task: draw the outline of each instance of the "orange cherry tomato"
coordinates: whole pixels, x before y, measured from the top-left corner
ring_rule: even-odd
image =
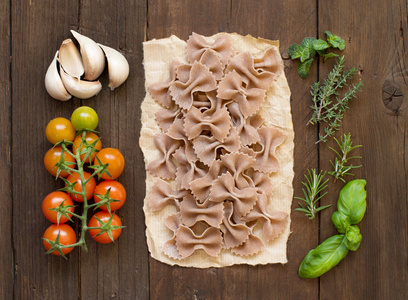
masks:
[[[70,226],[66,224],[62,224],[58,225],[57,224],[53,224],[45,230],[43,237],[43,243],[47,251],[51,249],[51,244],[44,239],[47,239],[52,241],[56,241],[59,232],[59,240],[62,245],[70,245],[76,243],[76,235],[74,231]],[[71,247],[69,248],[64,248],[61,250],[64,255],[70,253],[75,247]],[[60,256],[59,252],[55,250],[51,253],[54,255]]]
[[[96,218],[96,217],[100,219],[104,223],[108,222],[108,221],[111,216],[108,212],[103,211],[99,211],[91,218],[89,222],[88,227],[98,227],[102,225]],[[99,235],[97,234],[102,230],[98,229],[89,229],[89,232],[94,240],[100,243],[104,244],[111,243],[112,241],[108,234],[105,232]],[[112,219],[111,224],[111,225],[118,226],[122,226],[122,223],[119,217],[115,214]],[[118,238],[122,231],[122,227],[118,229],[114,229],[111,231],[113,239],[114,241]]]
[[[96,186],[94,193],[94,199],[96,203],[100,202],[101,198],[95,194],[99,194],[103,196],[104,196],[109,189],[110,189],[109,197],[115,200],[120,200],[117,202],[112,202],[108,205],[110,205],[110,211],[114,211],[122,207],[126,199],[126,191],[123,185],[120,183],[116,181],[112,180],[108,180],[102,182]],[[109,211],[106,205],[104,205],[100,207],[100,208],[105,211]]]
[[[75,130],[72,124],[69,120],[65,118],[60,117],[54,119],[49,122],[46,128],[46,136],[48,140],[49,141],[53,144],[55,144],[65,139],[66,140],[71,142],[74,140],[75,136]]]
[[[95,134],[91,132],[87,132],[89,133],[86,133],[85,138],[86,142],[90,144],[94,143],[95,141],[99,139],[99,137]],[[73,144],[74,142],[73,149],[73,153],[76,154],[76,150],[80,148],[82,137],[82,135],[80,135],[75,138]],[[102,143],[100,139],[95,145],[95,149],[99,151],[100,150],[102,149]],[[91,159],[91,161],[92,163],[95,157],[95,154],[93,152]],[[82,154],[80,157],[82,161],[83,160],[86,154]],[[88,163],[90,162],[89,157],[88,157],[85,162]],[[82,145],[81,148],[81,150],[85,148],[85,145]]]
[[[58,213],[55,211],[49,209],[54,208],[55,208],[59,206],[62,202],[64,206],[73,206],[73,202],[71,198],[67,193],[59,191],[55,191],[47,195],[44,199],[42,205],[42,210],[46,218],[53,223],[58,223]],[[59,220],[59,224],[61,224],[65,223],[69,220],[66,216],[62,215],[61,215]],[[74,212],[74,207],[71,207],[67,209],[70,212]]]
[[[51,174],[55,177],[57,173],[58,167],[54,166],[60,161],[62,150],[63,152],[62,147],[58,146],[50,149],[47,151],[44,157],[44,165],[48,172]],[[75,160],[72,156],[67,153],[64,152],[64,160],[70,162],[75,162]],[[59,175],[61,177],[65,177],[69,175],[66,171],[61,171]],[[71,168],[74,168],[74,165],[70,165]]]
[[[67,177],[67,179],[71,184],[75,182],[77,183],[74,186],[74,190],[78,192],[82,192],[82,182],[80,177],[78,173],[73,173]],[[87,200],[91,199],[96,186],[96,182],[94,177],[92,177],[86,184],[86,196]],[[71,194],[72,199],[75,201],[79,202],[83,202],[83,198],[82,195],[76,194]],[[90,173],[86,172],[84,172],[84,177],[86,181],[91,175]]]
[[[123,156],[118,149],[110,148],[104,148],[95,155],[97,156],[102,163],[103,164],[109,164],[107,168],[107,170],[111,176],[111,177],[105,173],[104,172],[101,176],[102,178],[108,180],[115,179],[120,176],[123,171],[125,165],[125,161]],[[98,166],[99,163],[97,159],[95,159],[94,164]]]

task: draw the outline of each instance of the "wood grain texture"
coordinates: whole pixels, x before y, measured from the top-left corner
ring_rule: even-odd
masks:
[[[144,96],[144,75],[142,65],[142,42],[144,38],[144,29],[146,8],[144,2],[140,1],[135,2],[131,1],[122,2],[112,1],[97,2],[93,1],[81,1],[79,27],[80,32],[100,43],[118,50],[126,57],[130,65],[130,73],[128,79],[123,85],[112,91],[108,88],[109,76],[106,68],[101,78],[103,88],[100,94],[91,99],[82,101],[82,105],[89,105],[97,111],[100,121],[98,128],[104,147],[110,147],[119,149],[125,157],[126,164],[124,172],[118,179],[124,186],[127,192],[127,199],[125,205],[117,213],[125,227],[119,240],[113,244],[105,245],[98,245],[89,238],[90,252],[81,254],[81,295],[83,299],[104,299],[109,298],[132,299],[148,299],[149,285],[147,250],[144,232],[145,228],[142,208],[144,196],[144,183],[145,179],[143,158],[138,146],[139,134],[141,126],[140,117],[141,113],[140,106]]]
[[[5,175],[0,180],[2,207],[0,211],[0,236],[2,243],[0,254],[0,291],[3,299],[317,299],[408,299],[408,177],[407,66],[407,2],[402,0],[342,1],[238,1],[186,1],[155,0],[97,1],[84,0],[30,1],[11,0],[0,3],[0,144],[0,168]],[[145,95],[142,40],[167,37],[174,34],[185,40],[193,31],[205,35],[226,31],[280,40],[280,48],[285,57],[289,44],[300,43],[305,36],[324,37],[323,30],[329,30],[346,40],[346,67],[355,66],[361,68],[364,89],[345,115],[341,131],[336,136],[350,132],[355,143],[364,147],[355,151],[364,167],[355,171],[356,177],[367,179],[367,213],[360,225],[363,241],[358,251],[349,253],[339,265],[319,279],[303,280],[296,275],[299,264],[308,251],[336,232],[330,218],[335,206],[323,211],[317,220],[309,221],[302,213],[293,212],[288,248],[288,265],[249,266],[241,265],[224,268],[197,269],[168,266],[150,258],[146,248],[143,206],[145,177],[143,156],[138,146],[140,127],[140,105]],[[43,156],[51,146],[44,134],[46,124],[55,117],[69,118],[73,110],[80,105],[92,106],[100,116],[99,130],[104,145],[120,149],[126,160],[125,170],[119,181],[127,188],[128,200],[118,213],[126,227],[118,241],[111,245],[99,245],[87,236],[88,254],[76,248],[67,260],[44,254],[41,236],[50,223],[43,217],[40,207],[44,196],[62,186],[62,182],[54,180],[43,167]],[[130,74],[126,83],[113,92],[108,89],[108,72],[103,72],[101,80],[104,88],[98,96],[88,100],[56,101],[49,96],[44,87],[45,72],[61,42],[71,36],[69,29],[77,30],[99,42],[117,49],[125,55],[130,64]],[[305,125],[311,116],[309,87],[315,80],[324,79],[335,61],[314,63],[308,80],[300,79],[296,72],[297,62],[285,60],[285,70],[292,93],[292,110],[295,135],[295,196],[301,196],[301,183],[307,168],[331,169],[329,161],[335,158],[328,146],[334,146],[333,141],[316,146],[317,127]],[[329,193],[320,204],[336,203],[342,183],[329,184]],[[295,200],[292,208],[298,207]]]
[[[363,238],[360,248],[355,252],[350,252],[344,260],[333,270],[321,277],[320,291],[321,299],[407,299],[408,270],[407,219],[408,208],[407,185],[408,187],[406,141],[408,133],[407,128],[407,58],[407,2],[398,1],[374,1],[366,2],[344,1],[321,1],[319,8],[319,31],[322,36],[324,30],[330,30],[345,39],[347,43],[344,53],[347,67],[353,66],[362,69],[363,91],[351,105],[343,120],[342,131],[336,135],[351,132],[354,143],[364,145],[355,153],[361,155],[363,167],[355,172],[356,178],[363,178],[367,180],[367,210],[365,218],[359,225]],[[329,217],[334,208],[323,213],[321,229],[322,240],[335,232]],[[334,158],[333,152],[328,149],[331,144],[321,146],[320,159],[322,168],[330,169],[329,160]],[[339,190],[343,185],[338,183],[329,187],[331,196],[325,200],[335,204]],[[332,65],[320,64],[322,80]]]
[[[45,256],[41,238],[49,223],[42,214],[41,205],[45,196],[63,185],[60,181],[56,182],[43,166],[43,158],[47,150],[52,146],[45,137],[45,128],[49,120],[60,116],[69,118],[73,107],[79,101],[72,101],[64,103],[52,99],[47,93],[44,87],[44,75],[61,43],[67,35],[71,25],[76,24],[78,8],[76,1],[56,1],[44,2],[12,1],[12,66],[12,155],[13,233],[15,269],[14,295],[15,299],[39,299],[50,298],[67,299],[78,296],[78,252],[71,253],[69,261],[50,255]]]
[[[0,195],[2,195],[2,208],[0,211],[0,238],[2,242],[2,246],[0,249],[0,267],[2,271],[0,274],[0,292],[6,299],[11,299],[13,295],[13,285],[14,267],[12,237],[12,182],[11,178],[12,174],[11,153],[11,87],[10,72],[11,57],[10,48],[11,44],[10,2],[0,2],[0,19],[4,21],[0,23],[0,105],[0,146],[0,168],[4,175],[2,180],[0,180]]]

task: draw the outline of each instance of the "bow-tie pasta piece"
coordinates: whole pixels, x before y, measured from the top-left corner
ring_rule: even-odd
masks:
[[[187,41],[187,46],[186,50],[187,58],[191,64],[195,61],[199,61],[207,50],[212,50],[217,53],[219,57],[223,67],[228,63],[232,54],[232,47],[230,38],[226,35],[221,35],[213,42],[208,42],[204,36],[194,33],[193,32]]]

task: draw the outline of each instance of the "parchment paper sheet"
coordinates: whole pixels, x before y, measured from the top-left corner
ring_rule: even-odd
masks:
[[[198,250],[191,256],[183,260],[173,260],[162,253],[162,248],[165,242],[173,237],[173,233],[165,225],[163,220],[167,216],[176,212],[174,207],[168,207],[158,212],[152,212],[149,208],[145,198],[143,207],[145,215],[147,244],[152,257],[167,264],[201,268],[229,266],[235,264],[250,264],[287,263],[286,250],[287,241],[290,233],[290,220],[282,234],[276,239],[266,244],[265,248],[258,254],[247,257],[243,257],[232,254],[229,250],[223,250],[218,257],[211,257],[202,250]],[[265,119],[268,126],[276,126],[285,132],[287,136],[283,144],[278,147],[277,154],[282,169],[270,176],[274,187],[273,197],[268,201],[268,211],[278,210],[285,211],[290,215],[293,192],[292,182],[294,177],[293,166],[294,134],[290,106],[290,90],[285,75],[281,74],[268,91],[260,112]],[[153,40],[144,43],[145,88],[155,82],[168,80],[169,76],[169,66],[172,60],[176,60],[180,62],[187,63],[185,54],[186,42],[174,36],[165,39]],[[146,166],[152,161],[159,157],[159,153],[154,144],[153,137],[161,131],[156,121],[153,113],[162,108],[151,96],[146,89],[146,95],[142,105],[142,126],[139,144],[143,152]],[[235,34],[229,34],[231,38],[235,56],[236,52],[250,51],[254,57],[260,57],[266,49],[273,45],[279,47],[279,42]],[[147,172],[146,177],[146,195],[148,195],[156,178]],[[260,233],[260,228],[256,228],[255,234]],[[219,34],[209,37],[214,40]]]

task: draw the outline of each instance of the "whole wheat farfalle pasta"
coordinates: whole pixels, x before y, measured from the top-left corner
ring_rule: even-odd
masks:
[[[153,120],[148,119],[149,126],[143,127],[142,138],[155,132],[148,149],[142,147],[146,160],[149,182],[145,208],[148,244],[153,255],[166,263],[200,267],[229,265],[234,263],[269,262],[285,262],[285,258],[269,258],[267,253],[278,253],[273,247],[286,243],[290,221],[289,216],[290,206],[280,205],[279,200],[287,186],[280,186],[279,181],[286,172],[286,178],[293,178],[291,168],[282,172],[280,161],[288,168],[293,149],[287,148],[293,141],[293,135],[287,141],[289,129],[280,120],[274,125],[270,112],[274,110],[284,113],[288,110],[281,110],[278,102],[274,108],[269,101],[285,84],[282,61],[277,47],[271,44],[253,52],[245,50],[254,46],[254,38],[222,33],[212,37],[206,37],[193,33],[186,43],[173,37],[165,39],[166,43],[175,42],[172,46],[184,50],[177,55],[170,48],[165,74],[155,81],[147,72],[147,91],[154,104]],[[290,151],[289,156],[276,150],[282,145]],[[161,254],[155,250],[160,245]],[[263,44],[268,45],[267,40],[261,40]],[[151,220],[156,219],[154,227]],[[145,63],[145,68],[151,67]]]

